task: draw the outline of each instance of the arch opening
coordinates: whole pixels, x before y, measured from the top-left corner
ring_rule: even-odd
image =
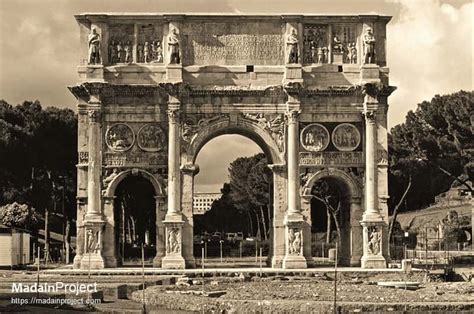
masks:
[[[156,253],[156,203],[155,199],[156,193],[156,189],[152,182],[143,176],[135,175],[128,175],[120,180],[116,185],[114,192],[114,218],[115,228],[114,233],[116,248],[116,253],[123,265],[128,264],[136,264],[137,260],[141,259],[141,246],[143,243],[144,248],[145,258],[148,259],[155,257]]]
[[[257,135],[250,136],[251,132],[241,132],[243,129],[227,128],[204,138],[196,150],[195,163],[199,165],[200,171],[194,178],[193,206],[194,234],[193,240],[195,257],[201,257],[201,248],[205,248],[206,256],[218,258],[220,254],[221,244],[223,257],[229,259],[233,259],[242,266],[246,256],[255,255],[255,248],[262,248],[264,256],[269,254],[273,215],[273,175],[268,167],[268,159],[273,160],[267,144]]]
[[[334,176],[321,176],[315,180],[312,184],[310,192],[311,198],[310,205],[311,227],[311,252],[313,259],[318,260],[323,264],[329,262],[329,250],[334,249],[337,241],[339,246],[339,262],[344,265],[349,265],[351,256],[351,201],[352,193],[350,184],[340,177]]]

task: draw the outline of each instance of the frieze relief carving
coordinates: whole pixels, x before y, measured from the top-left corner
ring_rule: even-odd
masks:
[[[329,131],[323,125],[314,123],[307,126],[301,131],[301,136],[300,138],[301,144],[306,150],[316,152],[322,151],[326,149],[330,142],[330,138]]]
[[[102,194],[105,195],[105,193],[108,187],[114,178],[119,174],[119,170],[116,168],[115,168],[111,170],[105,170],[105,171],[102,182]]]
[[[147,152],[139,151],[129,151],[124,153],[104,153],[104,165],[110,167],[116,167],[135,166],[139,167],[144,166],[163,166],[167,164],[167,152],[160,152],[151,154]]]
[[[363,165],[365,162],[363,152],[300,152],[300,165],[307,166],[319,166],[342,165]]]
[[[368,226],[367,229],[368,236],[367,251],[369,255],[380,255],[381,251],[382,243],[382,231],[376,226]]]
[[[106,132],[106,143],[109,148],[114,151],[121,152],[127,151],[133,146],[135,139],[134,133],[131,127],[124,123],[118,123],[111,126],[109,126]]]
[[[288,254],[291,255],[302,255],[302,232],[300,229],[296,228],[289,228],[288,231]]]
[[[157,152],[166,151],[167,143],[165,134],[161,127],[157,124],[145,124],[139,129],[137,136],[137,143],[140,149],[149,152]]]
[[[356,149],[359,145],[361,140],[361,136],[359,131],[354,125],[347,123],[342,123],[335,127],[332,133],[331,139],[333,144],[338,150],[343,151],[352,151]]]
[[[168,254],[177,254],[181,253],[181,236],[180,229],[178,228],[170,228],[166,230],[168,231],[167,238],[167,244],[166,249]]]
[[[310,63],[316,63],[321,64],[329,62],[328,53],[329,53],[328,46],[328,34],[327,36],[328,29],[328,25],[308,25],[310,24],[304,26],[303,37],[303,62],[307,64]]]
[[[255,122],[263,129],[269,132],[272,137],[276,142],[280,152],[284,152],[285,142],[285,120],[283,114],[277,114],[265,115],[261,113],[244,113],[243,116],[246,119]]]

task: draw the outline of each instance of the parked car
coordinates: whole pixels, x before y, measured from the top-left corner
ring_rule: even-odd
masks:
[[[236,240],[237,234],[235,233],[227,233],[226,236],[226,240],[230,242],[235,242]]]

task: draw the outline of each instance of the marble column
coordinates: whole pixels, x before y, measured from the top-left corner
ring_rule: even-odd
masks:
[[[193,213],[194,178],[195,175],[199,173],[199,166],[191,163],[184,163],[180,168],[182,175],[182,201],[181,205],[184,223],[182,231],[183,235],[182,239],[183,243],[183,258],[185,259],[186,267],[195,268],[195,261],[193,249],[193,228],[194,224]]]
[[[102,146],[101,137],[101,102],[96,98],[91,96],[89,103],[88,113],[89,119],[88,142],[89,155],[88,164],[87,202],[87,210],[84,219],[84,227],[85,231],[84,236],[84,248],[83,257],[81,261],[81,269],[99,269],[105,267],[104,259],[102,255],[102,248],[103,228],[105,224],[101,211],[101,184],[100,180],[101,176],[101,150]]]
[[[299,124],[298,120],[299,114],[299,110],[291,109],[287,111],[287,131],[288,136],[287,151],[288,179],[288,207],[285,219],[285,241],[286,245],[285,250],[285,256],[283,262],[283,268],[307,268],[307,263],[304,254],[304,246],[303,227],[303,217],[300,211],[300,202],[299,187],[300,183],[299,176]]]
[[[362,268],[386,268],[386,261],[382,253],[382,241],[386,228],[386,224],[383,219],[379,209],[378,187],[377,174],[378,169],[377,158],[377,121],[376,117],[378,106],[378,102],[376,96],[366,94],[364,102],[365,128],[365,156],[366,160],[365,183],[365,210],[362,219],[361,224],[363,228],[363,255],[361,259],[361,264]]]
[[[162,261],[162,268],[167,269],[185,269],[185,261],[182,255],[182,230],[184,222],[182,217],[180,200],[181,194],[180,151],[180,138],[179,134],[180,116],[180,103],[175,99],[170,96],[170,102],[168,108],[168,123],[169,127],[168,146],[168,206],[166,215],[163,223],[165,227],[165,240],[166,254]]]
[[[156,255],[153,261],[153,267],[162,267],[162,260],[165,255],[165,233],[163,221],[165,220],[166,210],[165,197],[162,195],[156,195],[155,198],[156,225]]]

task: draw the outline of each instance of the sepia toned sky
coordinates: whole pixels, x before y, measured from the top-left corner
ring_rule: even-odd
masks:
[[[188,13],[197,12],[234,13],[263,13],[346,14],[375,13],[394,16],[387,29],[387,61],[390,68],[390,83],[399,88],[389,99],[389,125],[393,126],[402,122],[408,110],[416,109],[416,104],[435,95],[473,89],[473,21],[474,7],[470,0],[367,0],[363,1],[351,0],[153,0],[67,0],[0,0],[0,98],[12,104],[20,103],[24,100],[39,100],[43,105],[75,108],[75,100],[65,86],[76,83],[76,66],[79,30],[73,15],[83,12],[174,12]],[[226,137],[220,137],[207,144],[198,157],[202,173],[197,178],[201,186],[212,186],[214,191],[226,175],[228,166],[219,155],[231,151],[230,161],[241,155],[253,155],[259,148],[252,142],[242,137],[233,136],[231,141]]]

